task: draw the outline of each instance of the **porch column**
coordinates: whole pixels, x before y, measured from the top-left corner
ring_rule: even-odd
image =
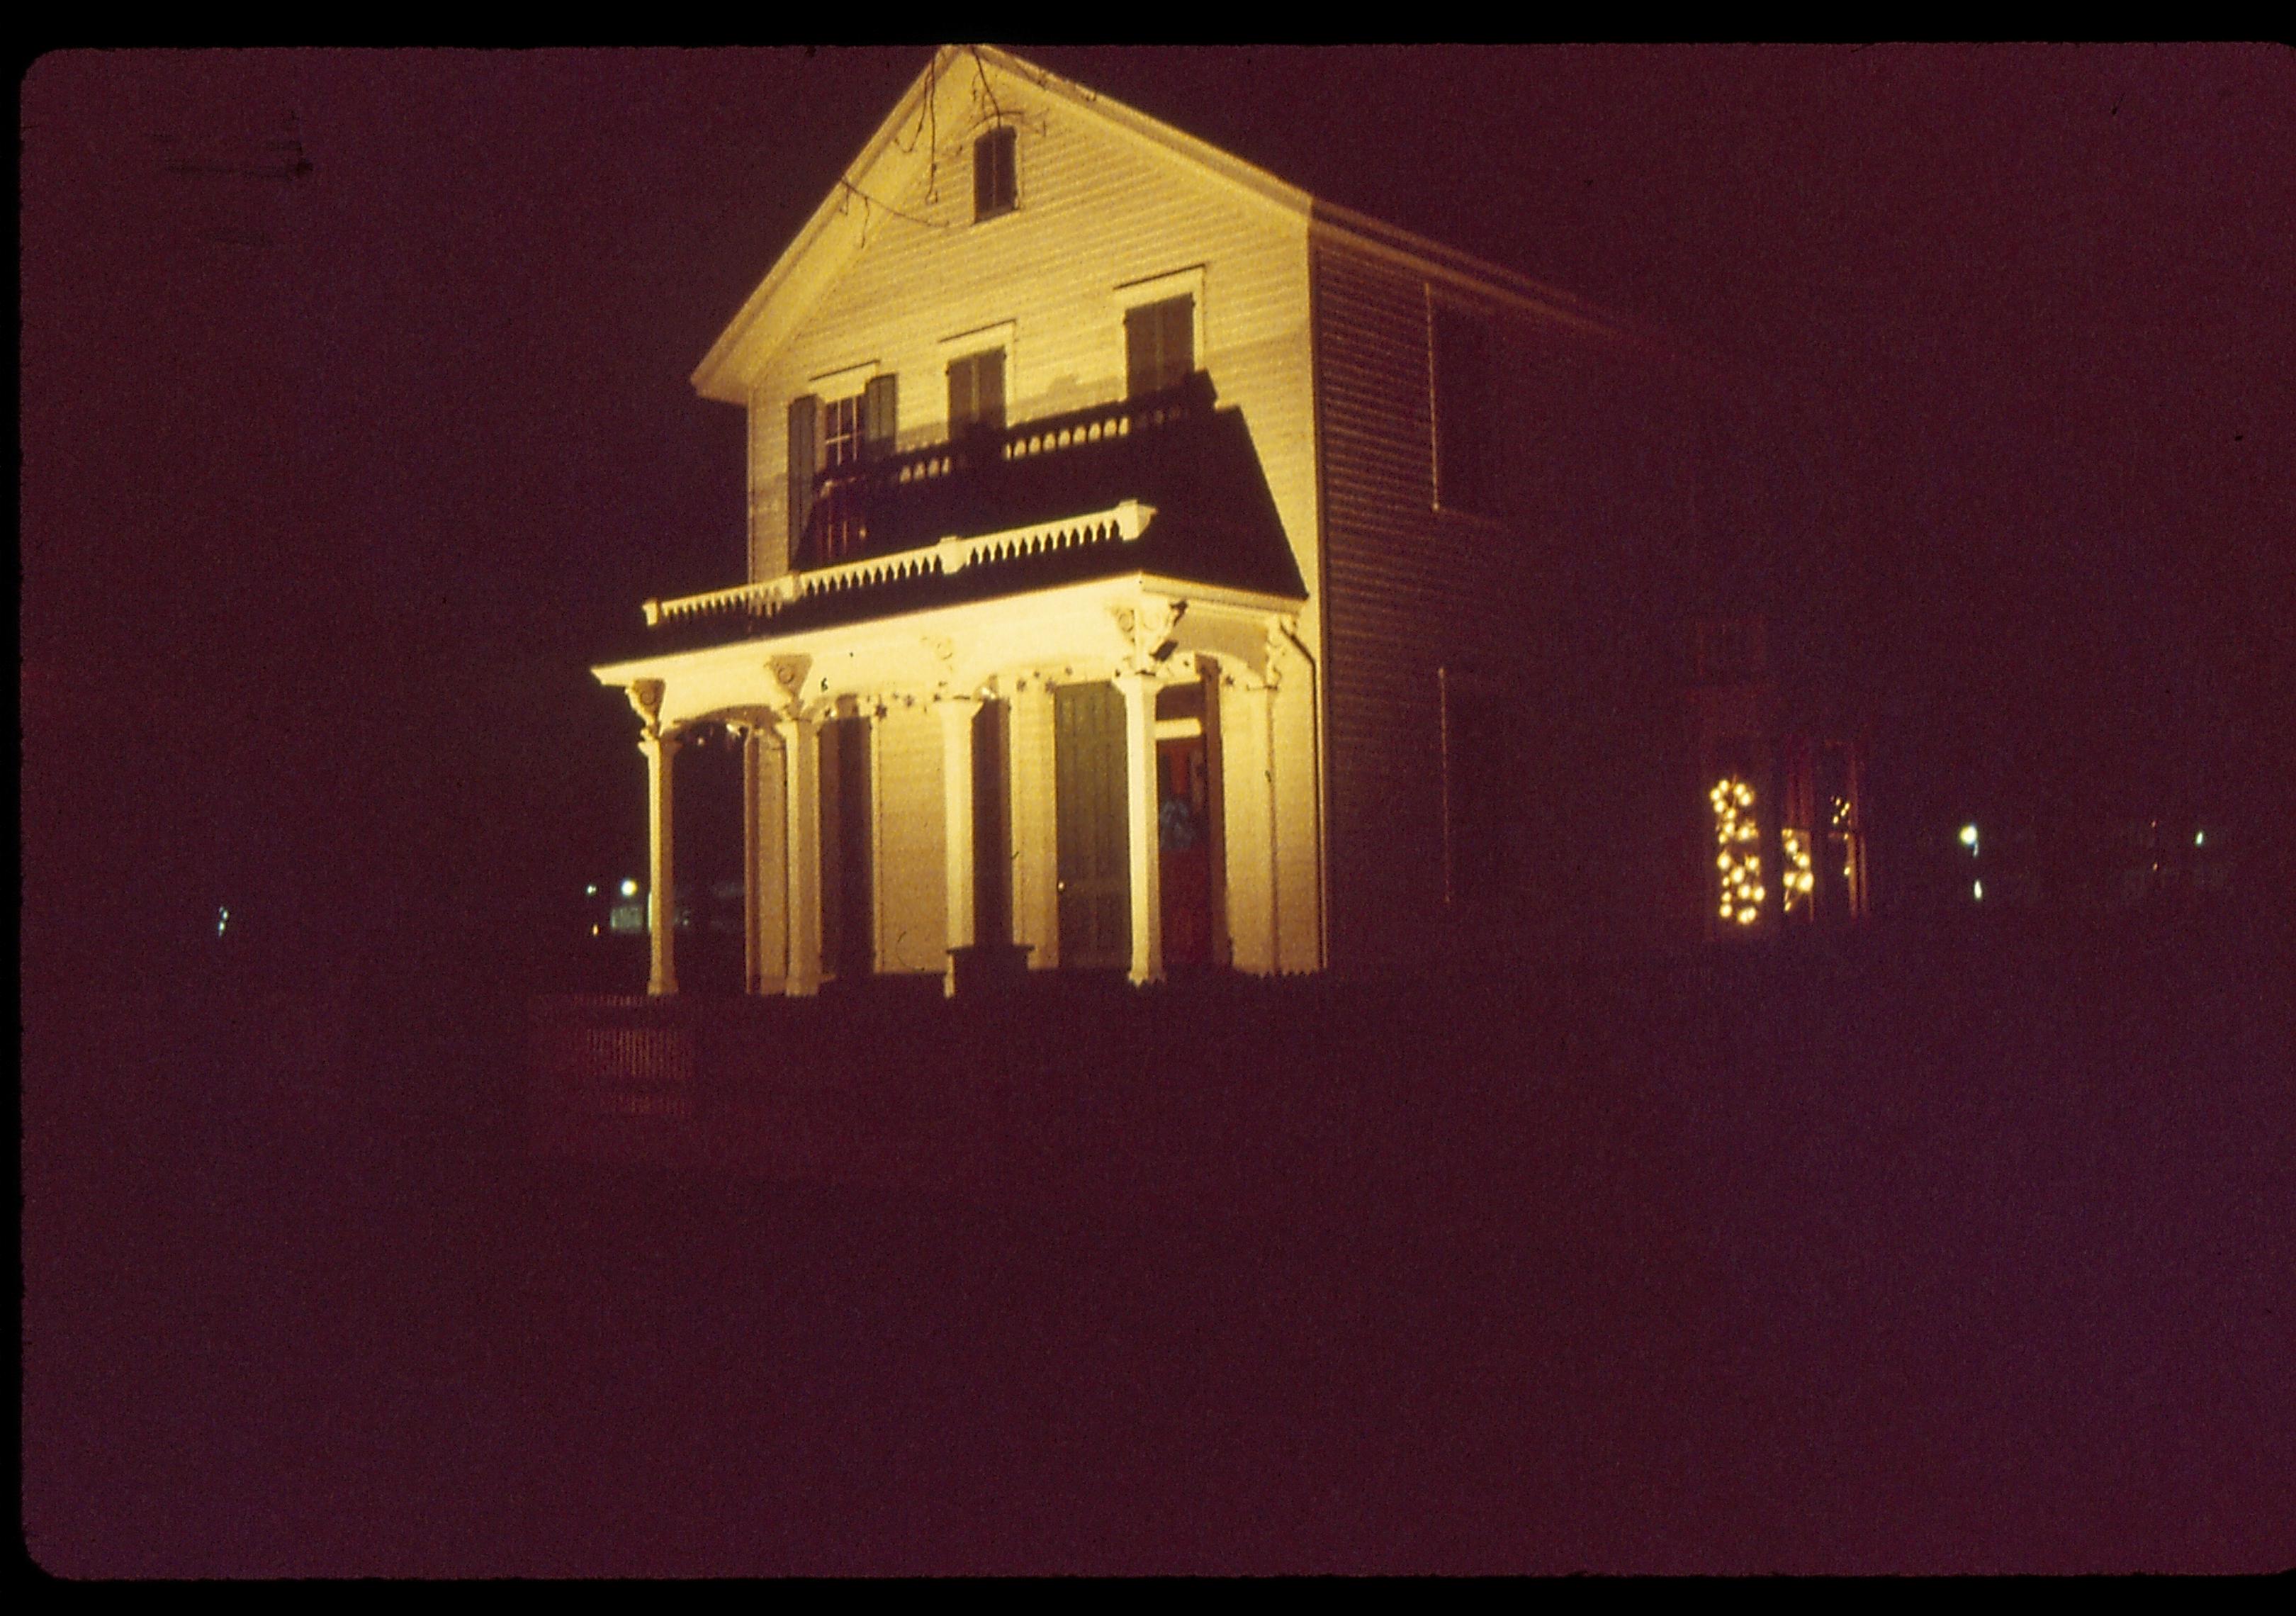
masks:
[[[752,725],[732,726],[740,745],[742,808],[742,821],[743,978],[744,993],[754,994],[758,991],[761,951],[758,927],[761,898],[758,785],[758,737]]]
[[[648,915],[651,964],[647,992],[654,997],[676,994],[674,953],[675,901],[672,838],[672,761],[679,743],[674,731],[650,726],[638,743],[648,763],[649,849]]]
[[[946,946],[951,949],[972,947],[976,941],[977,905],[975,849],[973,724],[982,704],[974,697],[943,697],[939,704],[942,731],[945,862]],[[955,991],[955,956],[950,955],[944,979],[945,993],[953,997]]]
[[[775,722],[785,755],[783,773],[785,788],[786,994],[810,997],[818,991],[821,970],[819,726],[816,720],[794,710]]]
[[[1160,980],[1164,975],[1160,931],[1160,797],[1154,728],[1157,681],[1148,673],[1121,672],[1114,681],[1125,701],[1128,819],[1131,914],[1131,981],[1136,985]]]

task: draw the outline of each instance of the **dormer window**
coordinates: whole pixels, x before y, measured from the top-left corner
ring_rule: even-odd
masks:
[[[1016,162],[1016,131],[1009,127],[995,128],[974,141],[973,158],[975,216],[977,222],[1013,209],[1017,204]]]

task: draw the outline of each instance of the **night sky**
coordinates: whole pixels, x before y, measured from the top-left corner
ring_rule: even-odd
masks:
[[[691,369],[927,58],[907,49],[762,53],[79,53],[38,61],[22,85],[22,631],[27,956],[131,961],[152,945],[191,946],[230,902],[311,959],[348,970],[423,939],[514,948],[579,884],[643,867],[644,781],[628,711],[586,668],[627,641],[640,600],[738,582],[745,490],[740,413],[693,396]],[[2296,60],[2271,47],[1122,51],[1019,48],[1021,53],[1306,187],[1669,330],[1734,378],[1744,540],[1824,612],[1844,689],[1873,718],[1879,814],[1906,826],[1987,805],[2113,798],[2270,827],[2288,783],[2292,539],[2296,537]]]

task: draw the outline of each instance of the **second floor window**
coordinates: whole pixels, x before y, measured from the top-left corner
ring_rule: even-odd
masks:
[[[1128,308],[1125,315],[1128,397],[1138,398],[1179,385],[1193,373],[1194,302],[1193,297],[1183,296]]]
[[[1016,131],[1008,127],[995,129],[975,140],[973,151],[975,218],[980,220],[1011,210],[1017,205],[1016,167]]]
[[[862,392],[825,400],[809,393],[791,401],[788,417],[788,494],[789,535],[792,566],[817,565],[849,554],[866,539],[866,513],[854,478],[862,467],[893,452],[898,427],[898,377],[882,373],[871,378]]]
[[[1469,312],[1436,306],[1431,323],[1435,503],[1439,509],[1491,513],[1496,480],[1493,393],[1488,329],[1485,321]]]
[[[949,436],[954,439],[985,431],[1001,431],[1005,423],[1004,390],[1004,355],[1003,349],[991,349],[955,360],[947,369]]]

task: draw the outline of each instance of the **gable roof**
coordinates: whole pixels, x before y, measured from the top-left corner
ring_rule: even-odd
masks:
[[[742,379],[776,349],[860,250],[867,210],[852,207],[853,198],[890,195],[931,157],[918,142],[899,139],[960,59],[969,59],[984,76],[991,70],[1021,79],[1103,124],[1226,183],[1262,205],[1306,219],[1320,232],[1499,301],[1572,324],[1661,347],[1653,334],[1563,291],[1312,195],[1204,141],[992,46],[939,46],[713,345],[691,378],[701,396],[727,402],[747,402]]]

